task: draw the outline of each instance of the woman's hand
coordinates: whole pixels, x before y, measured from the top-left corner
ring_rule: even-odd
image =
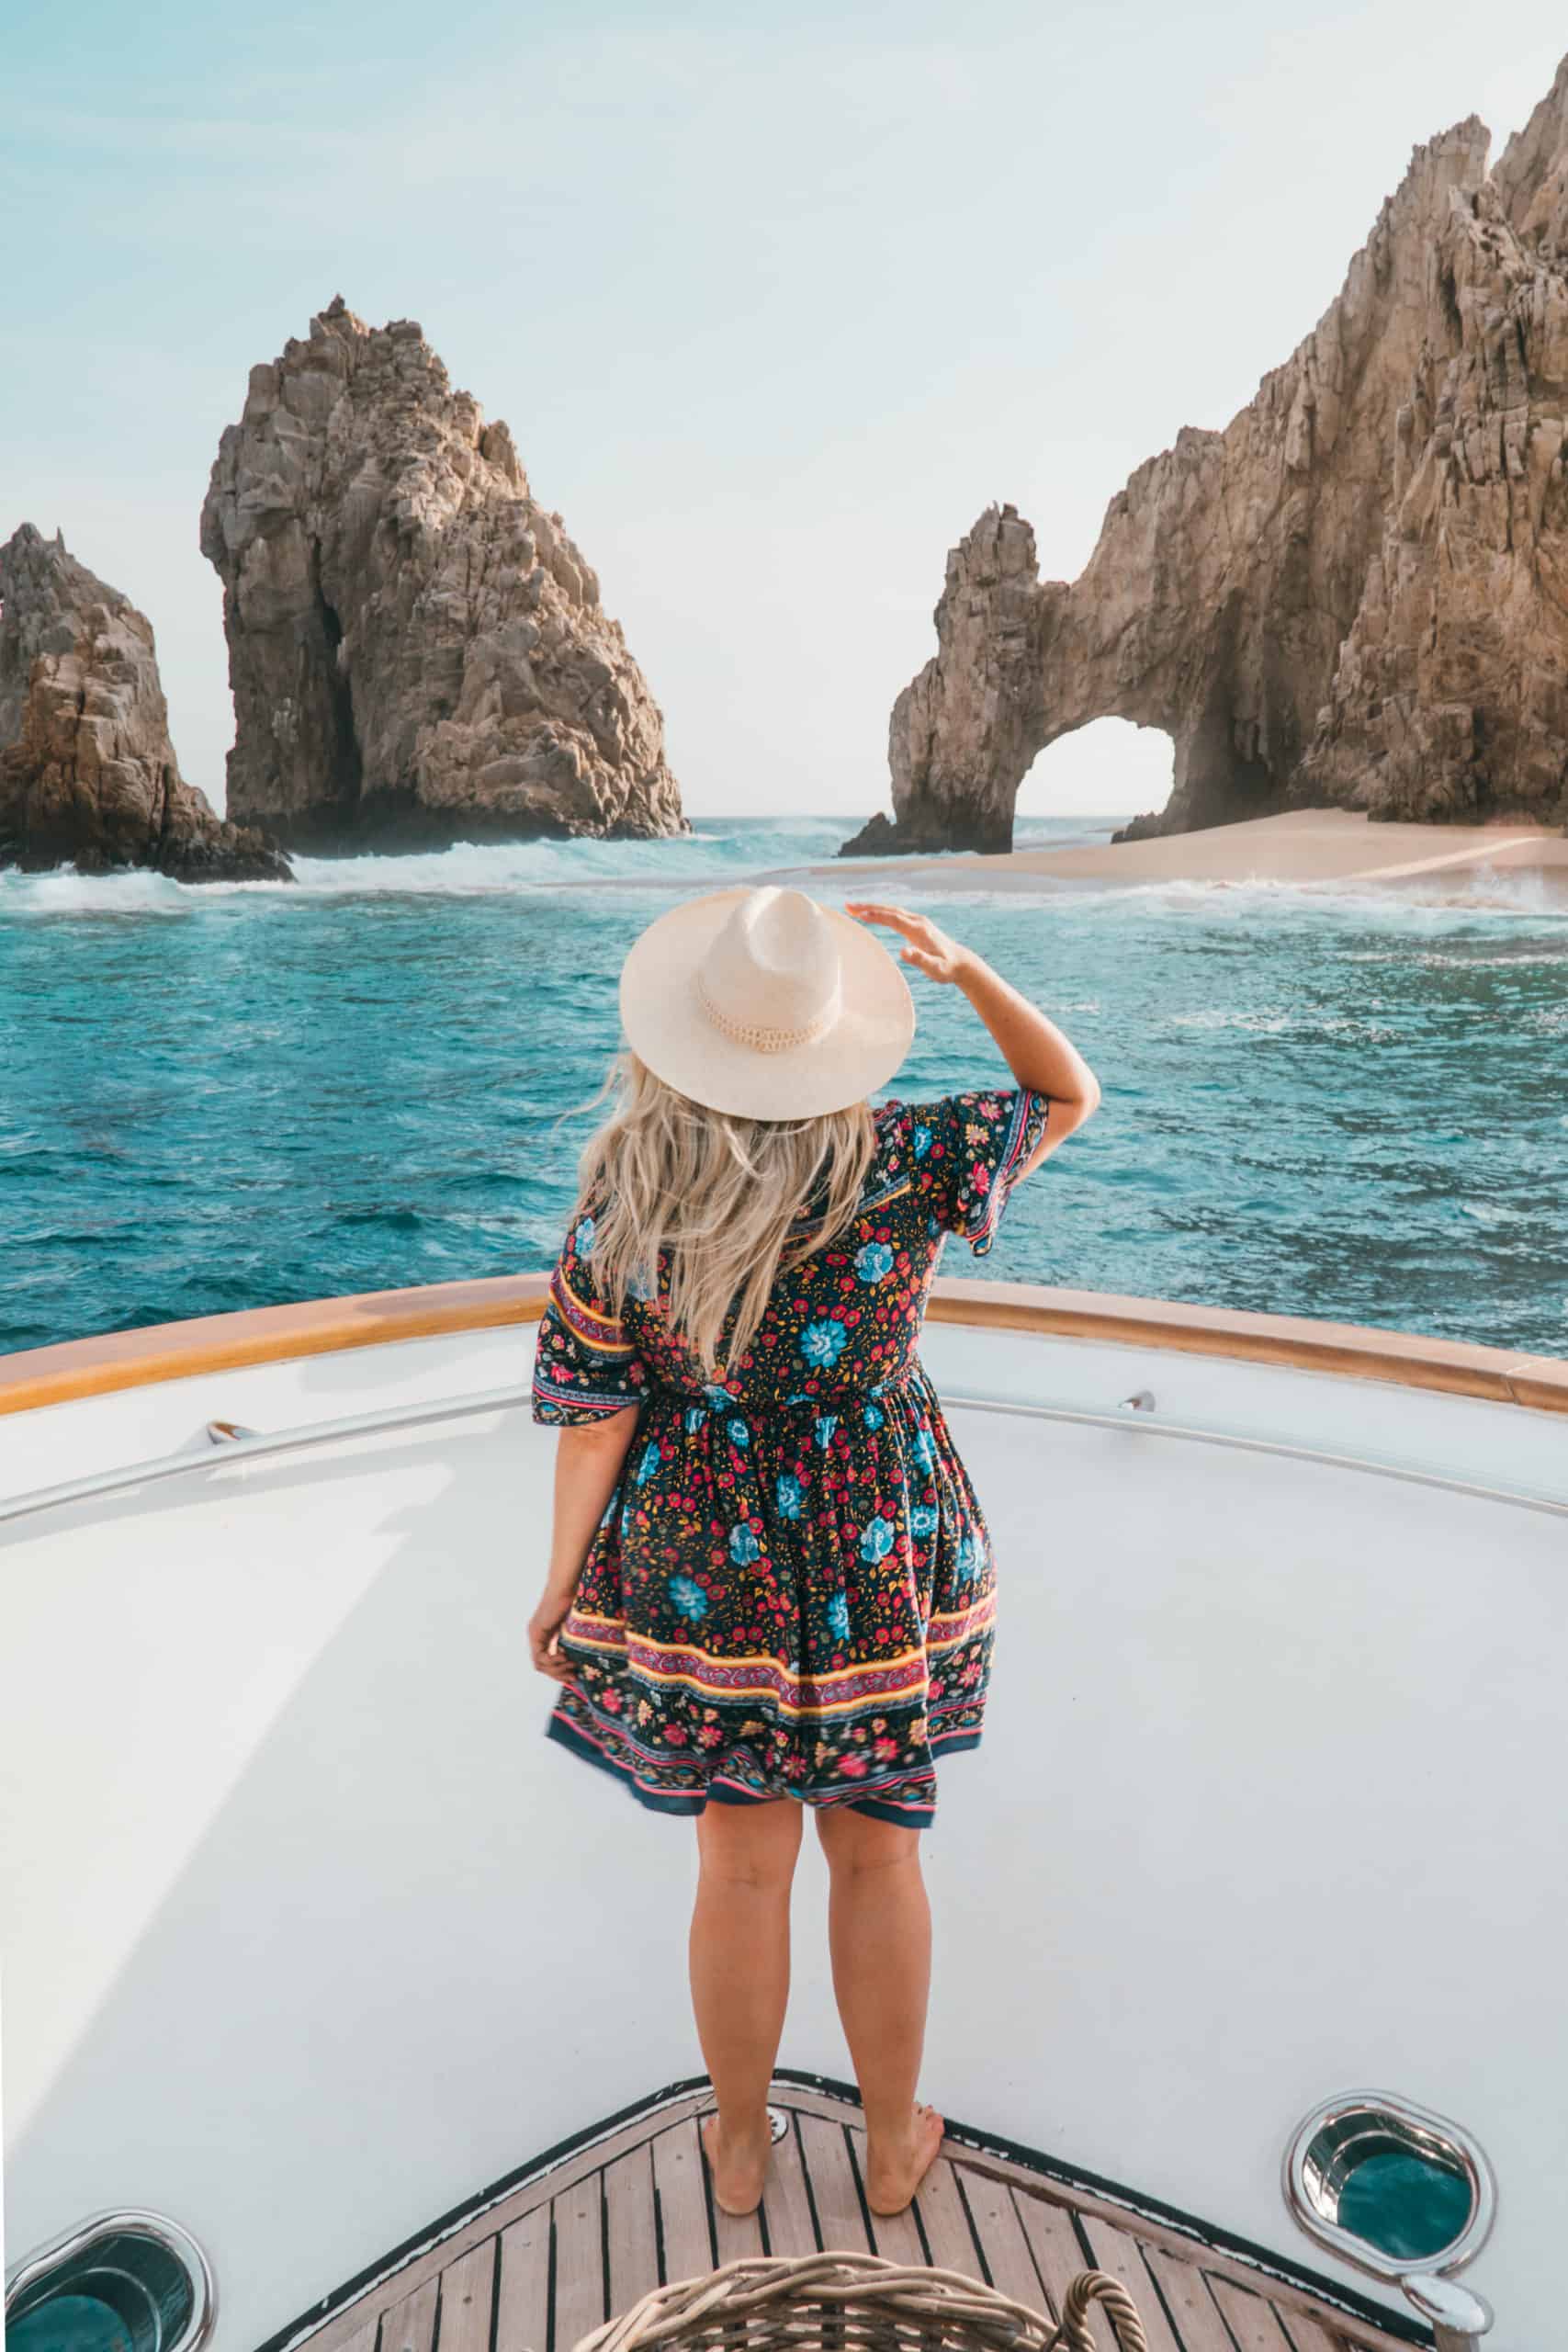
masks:
[[[528,1623],[528,1636],[534,1667],[541,1673],[562,1683],[571,1679],[575,1671],[558,1647],[556,1637],[571,1607],[574,1593],[547,1584]]]
[[[937,982],[953,985],[979,963],[975,952],[956,942],[927,917],[898,907],[874,902],[845,901],[845,912],[868,923],[882,923],[898,932],[907,943],[900,956]]]

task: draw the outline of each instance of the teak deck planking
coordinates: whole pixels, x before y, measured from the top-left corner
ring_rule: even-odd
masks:
[[[908,2212],[888,2219],[872,2214],[864,2196],[864,2136],[858,2108],[828,2094],[775,2082],[772,2095],[789,2129],[774,2145],[761,2208],[743,2220],[724,2214],[715,2201],[698,2120],[712,2104],[705,2089],[657,2108],[520,2186],[289,2343],[291,2352],[571,2352],[582,2336],[658,2284],[706,2272],[740,2255],[798,2256],[839,2247],[966,2274],[1055,2319],[1067,2281],[1089,2267],[1107,2271],[1128,2289],[1142,2316],[1150,2352],[1409,2352],[1407,2341],[1233,2255],[1185,2238],[1175,2229],[1005,2159],[947,2142]],[[1099,2352],[1122,2352],[1112,2324],[1097,2305],[1091,2318]]]

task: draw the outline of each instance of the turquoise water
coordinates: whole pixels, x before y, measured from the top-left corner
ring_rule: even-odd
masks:
[[[107,2302],[89,2294],[67,2294],[51,2297],[18,2319],[9,2322],[6,2331],[7,2352],[133,2352],[134,2336],[121,2317]]]
[[[1384,2253],[1402,2260],[1430,2260],[1454,2245],[1467,2227],[1472,2214],[1472,2190],[1464,2176],[1405,2152],[1388,2150],[1363,2159],[1348,2178],[1338,2199],[1337,2219],[1341,2226]]]
[[[6,1012],[6,1080],[0,1112],[1,1348],[10,1349],[230,1308],[538,1268],[552,1259],[571,1201],[573,1158],[592,1120],[571,1110],[595,1090],[617,1038],[615,977],[633,935],[682,891],[829,857],[851,828],[844,819],[722,819],[677,842],[464,847],[415,859],[301,860],[301,885],[189,889],[153,876],[0,876],[0,1003]],[[976,946],[1066,1028],[1102,1078],[1102,1112],[1017,1193],[987,1259],[950,1243],[943,1271],[1348,1320],[1568,1354],[1568,903],[1524,876],[1413,893],[1201,885],[901,896]],[[958,994],[913,978],[920,1028],[895,1091],[910,1095],[1006,1080],[1005,1067]],[[1020,827],[1020,842],[1106,837],[1110,820],[1064,819]],[[850,863],[809,886],[831,903],[870,887]]]

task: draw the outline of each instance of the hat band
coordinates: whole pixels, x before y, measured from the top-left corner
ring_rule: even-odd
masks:
[[[811,1021],[792,1029],[739,1021],[715,1003],[707,992],[700,967],[695,974],[695,990],[708,1017],[720,1031],[735,1042],[765,1053],[784,1051],[813,1042],[832,1026],[840,1009],[837,1000]]]

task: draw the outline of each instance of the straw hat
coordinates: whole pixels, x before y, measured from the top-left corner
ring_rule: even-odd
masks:
[[[653,922],[634,943],[623,965],[618,1001],[626,1042],[656,1076],[696,1102],[721,1112],[773,1121],[809,1117],[850,1106],[886,1083],[906,1057],[916,1026],[915,1006],[905,975],[885,945],[856,921],[789,887],[740,885],[689,899]]]

